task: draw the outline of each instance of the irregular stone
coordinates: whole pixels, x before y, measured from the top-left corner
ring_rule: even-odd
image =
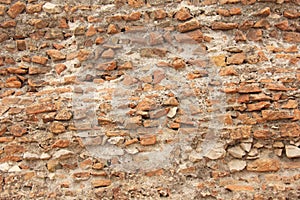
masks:
[[[138,103],[138,105],[136,107],[137,110],[146,111],[153,110],[157,108],[157,105],[155,101],[151,99],[147,98],[145,99],[144,99]]]
[[[243,150],[247,152],[249,152],[251,150],[252,144],[253,143],[241,143],[240,145]]]
[[[52,123],[49,128],[50,132],[57,134],[64,133],[66,130],[65,126],[60,122],[56,122],[56,121]]]
[[[300,157],[300,148],[296,146],[292,145],[287,145],[285,146],[286,156],[289,158],[296,158]]]
[[[21,172],[22,171],[18,165],[15,165],[9,169],[8,172],[12,173],[13,172]]]
[[[46,51],[47,55],[49,55],[53,61],[57,61],[66,59],[66,56],[61,52],[57,50],[51,49],[53,50],[48,50]]]
[[[267,172],[278,171],[280,168],[280,164],[278,160],[277,159],[265,158],[261,158],[252,162],[247,165],[247,169],[248,171],[261,172]]]
[[[244,168],[245,170],[246,165],[247,165],[246,161],[235,159],[233,160],[231,160],[228,164],[229,169],[231,172],[242,171]]]
[[[195,30],[201,27],[201,26],[198,20],[194,18],[188,21],[178,25],[177,27],[177,31],[181,32],[182,33]]]
[[[143,135],[141,136],[140,137],[140,144],[145,146],[152,145],[156,144],[156,135]]]
[[[230,30],[235,29],[239,26],[238,25],[237,23],[233,23],[217,22],[213,22],[211,28],[214,30]]]
[[[174,118],[176,115],[178,108],[176,107],[174,107],[170,109],[167,115],[167,117],[172,118]]]
[[[43,7],[43,11],[44,11],[51,14],[58,14],[62,12],[62,8],[58,5],[48,2],[44,4]]]
[[[40,158],[40,156],[34,153],[25,152],[23,155],[23,159],[28,160],[36,160]]]
[[[53,172],[57,169],[60,165],[58,160],[49,160],[47,163],[47,167],[48,171]]]
[[[227,150],[230,155],[236,158],[241,158],[246,154],[243,149],[239,146],[235,146],[235,147],[230,148]]]
[[[260,110],[264,108],[268,108],[271,104],[272,103],[268,102],[263,101],[261,102],[251,104],[247,104],[247,110],[250,111],[256,111]]]
[[[17,2],[11,6],[9,10],[8,9],[7,13],[10,17],[14,19],[15,18],[26,8],[26,4],[20,1]]]
[[[115,145],[119,145],[124,143],[125,138],[120,136],[116,137],[112,137],[108,139],[108,143]]]
[[[219,73],[221,77],[222,76],[234,76],[232,75],[237,76],[238,74],[236,70],[235,70],[233,66],[226,66],[228,67],[221,68]]]
[[[108,179],[95,179],[97,180],[92,180],[91,183],[94,188],[101,187],[106,187],[112,184],[112,181]]]
[[[204,156],[212,160],[216,160],[222,158],[226,155],[226,150],[225,152],[224,145],[219,143],[215,145],[213,149],[211,149],[208,153],[207,152]]]
[[[17,24],[15,20],[10,20],[6,21],[3,21],[5,22],[1,23],[0,27],[7,28],[17,27],[16,26]]]
[[[222,54],[223,55],[214,56],[211,58],[212,62],[217,66],[219,67],[223,67],[226,66],[226,61],[225,63],[226,57],[226,56]]]
[[[175,17],[177,20],[184,21],[189,19],[192,18],[192,15],[191,15],[189,10],[186,8],[184,7],[180,9],[180,10],[176,12]]]
[[[266,110],[262,110],[262,115],[263,119],[264,119],[268,121],[280,120],[285,119],[289,119],[294,117],[287,111],[280,111]]]
[[[10,133],[13,135],[17,137],[21,137],[23,135],[27,132],[27,129],[22,127],[18,125],[12,125],[10,129]]]
[[[105,50],[102,54],[101,57],[104,58],[114,58],[115,54],[115,52],[111,49],[107,49],[109,50]]]
[[[63,121],[67,121],[71,119],[73,115],[72,112],[69,111],[65,109],[61,110],[60,110],[55,117],[55,120]]]
[[[0,171],[5,172],[6,172],[10,169],[10,165],[6,162],[2,163],[0,163]]]
[[[53,155],[53,159],[60,159],[60,160],[69,158],[70,157],[75,153],[73,152],[68,150],[63,149],[56,151]]]
[[[51,158],[51,156],[47,153],[42,153],[40,156],[41,161],[42,160],[46,160]]]

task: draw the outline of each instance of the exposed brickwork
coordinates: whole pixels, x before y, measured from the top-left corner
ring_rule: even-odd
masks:
[[[300,7],[300,0],[189,0],[118,0],[80,1],[0,0],[0,199],[218,199],[299,199],[300,171]]]

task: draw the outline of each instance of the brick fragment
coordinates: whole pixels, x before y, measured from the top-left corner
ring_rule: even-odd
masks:
[[[57,50],[53,49],[49,50],[46,51],[47,55],[49,55],[53,61],[65,60],[64,59],[66,58],[65,54],[64,54],[61,52]]]
[[[11,134],[17,137],[21,137],[23,135],[27,132],[26,128],[24,128],[18,125],[13,125],[12,127],[11,125],[10,132]]]
[[[247,110],[250,111],[256,111],[260,110],[264,108],[268,108],[271,104],[272,103],[268,102],[263,101],[261,102],[250,104],[247,105]]]
[[[8,9],[7,13],[10,17],[14,19],[15,18],[26,8],[26,4],[20,1],[17,2],[11,6],[9,10]]]
[[[238,27],[238,24],[237,23],[233,23],[217,22],[213,22],[212,25],[212,29],[215,30],[230,30],[234,29]]]
[[[245,53],[239,53],[232,55],[233,56],[227,58],[227,64],[230,64],[228,65],[233,64],[238,65],[243,63],[244,62],[246,58]]]
[[[26,9],[26,13],[31,14],[37,13],[41,12],[42,8],[42,4],[33,4],[31,5],[27,5]]]
[[[152,145],[156,144],[156,135],[142,135],[144,136],[140,136],[140,144],[145,146]]]
[[[16,26],[17,24],[15,20],[7,20],[9,21],[5,21],[1,23],[0,27],[5,28],[11,28]]]
[[[56,111],[57,109],[56,105],[51,103],[46,103],[42,104],[37,104],[31,105],[26,108],[26,113],[29,114],[37,114],[47,112]]]
[[[283,35],[283,40],[290,43],[300,43],[300,33],[294,32],[284,32]]]
[[[271,13],[271,9],[268,7],[266,7],[260,10],[256,13],[254,14],[255,16],[266,17],[270,15]]]
[[[266,110],[262,110],[262,116],[265,120],[270,121],[286,119],[290,119],[294,117],[289,113],[291,112],[285,111],[280,111]]]
[[[255,138],[262,139],[271,139],[275,134],[274,132],[267,130],[257,130],[255,131],[254,131],[253,135]]]
[[[252,162],[247,165],[247,169],[248,171],[259,172],[267,172],[278,171],[280,168],[280,164],[278,160],[277,159],[265,158],[261,158]]]
[[[177,30],[182,33],[198,29],[199,27],[200,29],[200,24],[198,20],[194,18],[186,22],[182,23],[177,26]]]
[[[182,8],[178,11],[176,12],[175,17],[176,19],[180,21],[184,21],[189,19],[193,17],[192,16],[190,12],[187,8],[184,7]]]
[[[143,0],[128,0],[128,5],[134,8],[138,8],[143,6],[145,3],[145,1]]]
[[[289,123],[283,124],[280,125],[280,133],[282,137],[287,137],[296,138],[300,136],[300,127],[298,123],[294,122],[293,123]]]
[[[48,59],[48,58],[40,56],[32,56],[31,61],[38,64],[45,65],[47,63]]]
[[[289,19],[294,19],[300,17],[300,12],[298,12],[295,10],[286,10],[283,12],[283,16]]]
[[[165,10],[161,9],[156,9],[158,10],[155,10],[151,13],[153,13],[153,16],[155,20],[159,20],[163,19],[167,17],[167,14]]]
[[[106,187],[112,184],[112,181],[108,179],[95,179],[97,180],[92,180],[91,183],[94,188],[102,187]]]
[[[241,93],[257,93],[261,92],[261,90],[259,86],[255,84],[248,84],[241,86],[238,88],[238,92]]]
[[[56,122],[54,122],[51,124],[49,129],[50,131],[51,132],[55,134],[57,134],[64,133],[66,130],[64,125],[62,124],[64,123],[58,122],[54,121]]]

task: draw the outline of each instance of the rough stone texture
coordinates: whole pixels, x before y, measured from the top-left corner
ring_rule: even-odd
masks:
[[[0,0],[0,199],[252,199],[256,200],[271,199],[299,199],[300,171],[300,57],[299,0],[189,0],[117,0],[83,1]]]

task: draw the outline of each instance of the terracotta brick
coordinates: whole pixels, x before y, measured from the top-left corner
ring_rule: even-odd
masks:
[[[148,146],[148,145],[152,145],[156,144],[156,135],[142,135],[144,136],[140,136],[140,141],[141,145]]]
[[[37,104],[31,105],[26,108],[26,113],[29,114],[37,114],[47,112],[55,111],[57,110],[57,106],[54,104],[50,104],[50,103],[48,104]]]
[[[261,172],[267,172],[278,171],[280,168],[280,162],[276,159],[265,158],[261,158],[252,162],[247,165],[247,169],[248,171]]]
[[[283,34],[283,40],[290,43],[300,43],[300,33],[294,32],[286,32],[284,33]]]
[[[198,20],[196,19],[192,19],[188,21],[180,24],[177,26],[177,30],[182,33],[195,30],[201,27],[201,26]]]
[[[239,26],[238,25],[237,23],[231,23],[219,22],[215,22],[213,23],[212,24],[212,29],[215,30],[230,30],[235,29]]]
[[[48,58],[40,56],[32,56],[31,61],[38,64],[45,65],[47,63],[48,59]]]
[[[191,15],[189,10],[186,8],[184,7],[180,9],[180,10],[176,12],[175,17],[177,20],[184,21],[189,19],[192,18],[192,15]]]
[[[9,10],[8,9],[7,13],[10,17],[14,19],[15,18],[26,8],[26,4],[20,1],[17,2],[11,6]]]
[[[108,179],[94,179],[96,180],[92,180],[91,183],[94,188],[101,187],[106,187],[112,184],[112,181]]]

